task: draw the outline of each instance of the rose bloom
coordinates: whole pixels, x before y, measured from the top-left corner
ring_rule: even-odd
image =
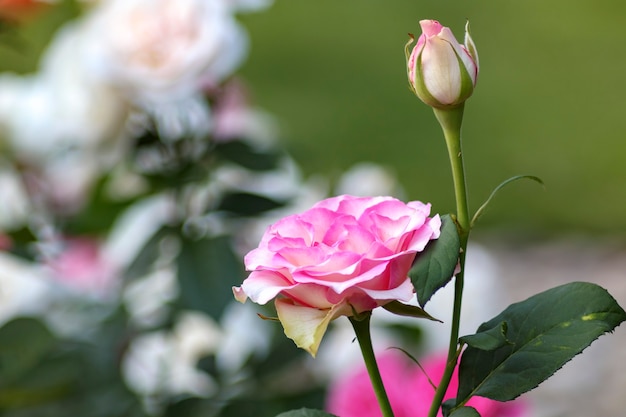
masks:
[[[221,0],[109,0],[96,7],[89,21],[91,46],[89,58],[94,71],[102,77],[120,87],[135,100],[148,102],[178,100],[190,96],[204,86],[218,83],[231,74],[242,61],[247,51],[247,38],[240,26],[236,23],[228,6]]]
[[[259,247],[248,253],[244,259],[246,267],[251,273],[241,286],[233,288],[235,297],[243,303],[249,296],[255,303],[264,304],[276,297],[275,306],[286,335],[299,346],[315,356],[322,337],[330,321],[342,315],[348,316],[370,310],[394,300],[408,301],[412,298],[414,290],[408,274],[417,253],[423,250],[430,240],[439,237],[441,222],[439,216],[429,217],[430,205],[415,200],[406,204],[392,197],[358,197],[344,195],[320,201],[304,213],[286,217],[269,227],[262,238]]]
[[[424,372],[400,352],[390,351],[380,356],[377,361],[383,382],[395,417],[426,417],[436,390],[428,380],[428,376],[436,386],[443,375],[446,363],[445,354],[425,358],[422,362]],[[340,417],[381,417],[381,412],[365,366],[361,364],[359,368],[337,380],[332,384],[327,395],[326,406],[327,411]],[[504,403],[480,397],[472,397],[466,405],[476,408],[482,417],[521,417],[529,414],[527,405],[520,400]],[[458,378],[456,370],[443,401],[454,397],[458,387]],[[436,416],[441,417],[441,409]]]
[[[84,151],[89,148],[100,154],[102,150],[96,148],[116,137],[123,128],[127,114],[123,99],[108,85],[93,77],[89,69],[83,65],[84,52],[91,46],[85,43],[83,26],[81,22],[70,22],[58,30],[41,58],[39,72],[25,76],[7,73],[0,75],[0,135],[7,139],[11,147],[19,156],[33,163],[41,164],[71,149]]]

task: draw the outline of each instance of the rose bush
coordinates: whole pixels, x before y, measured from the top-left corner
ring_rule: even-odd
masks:
[[[249,296],[255,303],[264,304],[276,297],[275,306],[286,335],[299,346],[315,356],[322,337],[330,321],[342,315],[349,316],[373,309],[395,300],[408,301],[412,298],[414,289],[407,275],[417,253],[423,250],[430,240],[438,238],[441,225],[439,215],[429,217],[430,205],[415,201],[405,203],[390,197],[358,197],[343,195],[321,201],[303,213],[289,216],[270,226],[264,234],[258,247],[247,254],[244,260],[250,274],[240,287],[233,287],[235,297],[243,303]]]

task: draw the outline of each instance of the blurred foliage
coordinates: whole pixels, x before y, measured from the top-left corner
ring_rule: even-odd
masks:
[[[481,221],[481,228],[502,228],[519,234],[573,231],[619,234],[626,230],[624,181],[626,166],[622,161],[626,155],[624,101],[626,58],[618,52],[626,40],[626,6],[617,0],[575,2],[530,0],[525,2],[402,0],[387,2],[368,0],[277,0],[269,13],[246,16],[245,23],[255,43],[244,72],[256,94],[258,102],[277,115],[288,136],[287,146],[308,173],[320,172],[337,173],[357,161],[370,160],[394,168],[411,199],[431,200],[436,211],[445,212],[455,209],[444,141],[431,111],[408,91],[402,50],[410,32],[420,34],[419,19],[436,18],[460,36],[466,19],[470,20],[482,67],[477,88],[465,107],[464,142],[471,208],[475,211],[498,183],[512,175],[531,174],[544,179],[546,192],[529,183],[517,183],[500,194]]]
[[[325,172],[335,176],[352,164],[365,159],[392,167],[407,190],[407,198],[431,201],[438,212],[453,211],[451,180],[441,133],[431,111],[408,91],[402,50],[409,32],[419,34],[419,19],[436,18],[453,29],[459,37],[466,19],[470,19],[482,66],[477,89],[465,108],[464,145],[472,209],[476,209],[500,181],[513,175],[528,174],[542,178],[546,184],[546,193],[529,184],[518,183],[501,194],[480,225],[525,234],[549,234],[563,230],[615,234],[626,231],[626,222],[621,214],[626,203],[623,181],[626,176],[623,108],[625,58],[618,52],[626,39],[626,6],[616,0],[572,4],[561,0],[547,3],[536,0],[524,3],[487,1],[455,2],[396,0],[392,4],[373,0],[315,1],[277,0],[269,11],[242,17],[255,44],[243,72],[261,105],[277,116],[285,133],[285,144],[307,173]],[[36,16],[21,26],[20,37],[0,45],[0,59],[8,70],[27,72],[35,70],[37,54],[43,49],[52,32],[64,19],[77,13],[77,6],[69,0],[61,6]]]

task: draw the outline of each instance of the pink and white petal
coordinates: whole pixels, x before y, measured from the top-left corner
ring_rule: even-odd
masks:
[[[351,196],[345,195],[341,195],[322,200],[316,203],[312,208],[313,209],[319,208],[323,208],[328,210],[332,212],[337,212],[339,206],[343,200],[352,198]]]
[[[238,302],[243,303],[247,300],[247,296],[244,290],[240,287],[233,286],[232,289],[234,297]]]
[[[324,248],[317,246],[319,247],[302,247],[284,248],[275,256],[277,257],[274,261],[272,265],[279,265],[296,270],[300,268],[304,268],[315,267],[323,263],[327,260],[327,255],[323,249]]]
[[[437,36],[441,31],[444,27],[436,20],[421,20],[419,23],[423,34],[427,37]]]
[[[297,346],[305,350],[315,357],[322,339],[330,322],[341,315],[350,315],[352,310],[344,303],[338,304],[329,309],[319,309],[295,305],[292,300],[282,298],[276,300],[275,305],[279,319],[284,329],[285,335],[294,341]]]
[[[407,250],[412,250],[420,252],[423,251],[427,244],[432,240],[439,238],[441,225],[441,220],[438,215],[437,215],[421,228],[415,231],[411,239],[406,245]]]
[[[379,290],[363,288],[359,288],[362,292],[371,298],[378,301],[380,306],[388,302],[395,300],[407,302],[411,300],[414,295],[414,288],[409,278],[408,277],[397,287],[385,290]]]
[[[269,231],[272,235],[283,238],[300,238],[304,240],[308,246],[311,243],[314,231],[314,227],[310,222],[302,221],[299,215],[292,215],[281,219],[271,226]]]
[[[345,228],[350,238],[342,241],[337,247],[338,250],[343,251],[350,251],[356,253],[364,254],[369,252],[374,244],[376,244],[376,236],[359,225],[346,225]]]
[[[253,271],[260,267],[271,265],[273,265],[274,261],[275,253],[270,251],[263,247],[259,247],[254,249],[247,253],[244,257],[244,264],[247,271]]]
[[[420,201],[414,200],[416,201],[411,201],[407,203],[408,207],[414,210],[422,213],[426,216],[430,215],[431,208],[431,204],[429,203],[424,203]]]
[[[254,302],[262,305],[266,303],[277,296],[281,291],[293,288],[295,284],[291,283],[287,277],[276,271],[258,270],[260,271],[253,271],[243,283],[240,288]]]
[[[319,242],[329,246],[335,246],[339,242],[346,240],[349,236],[348,226],[358,226],[358,222],[354,216],[343,214],[336,216],[333,222],[325,229],[323,234],[320,234]]]
[[[387,288],[393,288],[402,285],[406,280],[408,276],[408,273],[416,257],[416,253],[410,252],[399,256],[390,262],[389,273],[389,280],[387,284]]]
[[[385,242],[404,233],[411,221],[410,216],[403,216],[395,218],[392,218],[372,213],[370,217],[372,228],[378,232],[379,238],[382,242]]]
[[[282,294],[291,299],[297,304],[313,308],[324,309],[331,308],[333,305],[338,303],[338,301],[330,302],[328,298],[328,294],[333,292],[328,287],[315,284],[300,284],[288,290],[283,291]]]
[[[357,276],[349,277],[337,274],[333,274],[321,277],[305,277],[307,276],[298,277],[298,281],[302,283],[312,283],[332,289],[335,293],[340,294],[352,287],[376,279],[386,272],[387,262],[377,262],[368,270],[366,270]]]
[[[328,254],[327,258],[316,265],[307,265],[306,268],[301,268],[294,271],[294,280],[299,280],[295,277],[299,277],[298,272],[303,272],[306,276],[319,277],[325,277],[330,275],[347,276],[354,274],[362,257],[360,254],[351,252],[337,252]]]
[[[336,220],[341,215],[325,208],[314,208],[299,215],[300,220],[311,224],[311,245],[315,242],[322,242],[327,231]]]
[[[389,197],[356,197],[348,196],[350,197],[343,200],[339,206],[338,210],[339,212],[348,214],[358,219],[369,209],[373,206],[378,204],[391,198]]]
[[[461,73],[456,53],[452,45],[448,41],[435,37],[428,39],[422,54],[422,64],[424,84],[431,95],[442,104],[449,104],[455,102],[458,98],[461,88]],[[441,70],[446,68],[446,72]]]

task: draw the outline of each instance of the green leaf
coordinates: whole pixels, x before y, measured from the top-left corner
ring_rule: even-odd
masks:
[[[262,150],[254,148],[249,144],[243,141],[230,141],[226,142],[219,142],[213,150],[223,158],[231,161],[250,170],[257,171],[267,171],[276,169],[283,154],[275,150]]]
[[[504,181],[497,186],[492,192],[488,198],[479,208],[474,215],[470,223],[470,228],[474,226],[477,221],[487,208],[491,201],[502,188],[511,183],[523,179],[527,179],[532,180],[542,185],[544,185],[543,181],[539,178],[535,176],[527,175],[519,175],[510,178]]]
[[[472,407],[466,406],[459,409],[457,409],[450,414],[449,417],[481,417],[477,410]]]
[[[409,317],[420,318],[429,319],[427,320],[442,322],[442,321],[433,317],[421,308],[417,306],[409,305],[401,303],[398,301],[393,301],[381,306],[386,310],[397,315]]]
[[[125,279],[131,281],[145,276],[154,268],[154,264],[162,254],[161,247],[162,241],[169,236],[174,236],[179,229],[171,226],[163,226],[151,237],[147,241],[134,259],[124,272]]]
[[[512,342],[509,341],[506,336],[508,327],[507,322],[503,322],[498,326],[494,327],[490,330],[472,335],[465,336],[460,338],[461,342],[478,349],[488,351],[494,350]]]
[[[222,198],[220,205],[215,209],[218,211],[224,211],[234,215],[246,217],[255,216],[268,211],[284,206],[285,202],[279,201],[260,195],[244,192],[233,192],[229,193],[226,193]]]
[[[324,412],[325,411],[303,408],[297,410],[293,410],[279,414],[275,417],[338,417],[334,415]]]
[[[456,225],[449,215],[445,215],[441,217],[442,222],[441,233],[438,239],[430,243],[423,252],[418,255],[409,274],[416,291],[419,304],[423,307],[430,299],[434,293],[444,286],[452,279],[454,271],[458,262],[460,247],[460,242]]]
[[[39,364],[42,359],[54,348],[56,341],[48,329],[39,321],[29,318],[17,318],[3,325],[0,329],[0,380],[4,383],[21,377],[30,371]]]
[[[234,254],[228,237],[205,238],[198,240],[194,240],[182,237],[180,254],[177,259],[178,279],[180,288],[179,305],[185,309],[196,309],[204,312],[216,319],[220,317],[223,310],[233,299],[232,286],[240,284],[243,280],[244,274],[242,261]]]
[[[594,284],[581,282],[574,282],[551,289],[531,297],[524,301],[511,305],[496,317],[480,326],[476,334],[487,333],[492,335],[501,330],[503,321],[507,323],[506,337],[510,342],[490,351],[470,346],[465,351],[462,357],[459,370],[459,385],[456,404],[465,404],[471,397],[476,395],[500,401],[509,401],[536,387],[603,334],[609,332],[626,319],[626,313],[606,290]]]
[[[442,413],[444,417],[480,417],[480,415],[476,409],[470,406],[463,406],[458,408],[454,408],[455,406],[456,400],[453,398],[446,401],[442,404]]]

